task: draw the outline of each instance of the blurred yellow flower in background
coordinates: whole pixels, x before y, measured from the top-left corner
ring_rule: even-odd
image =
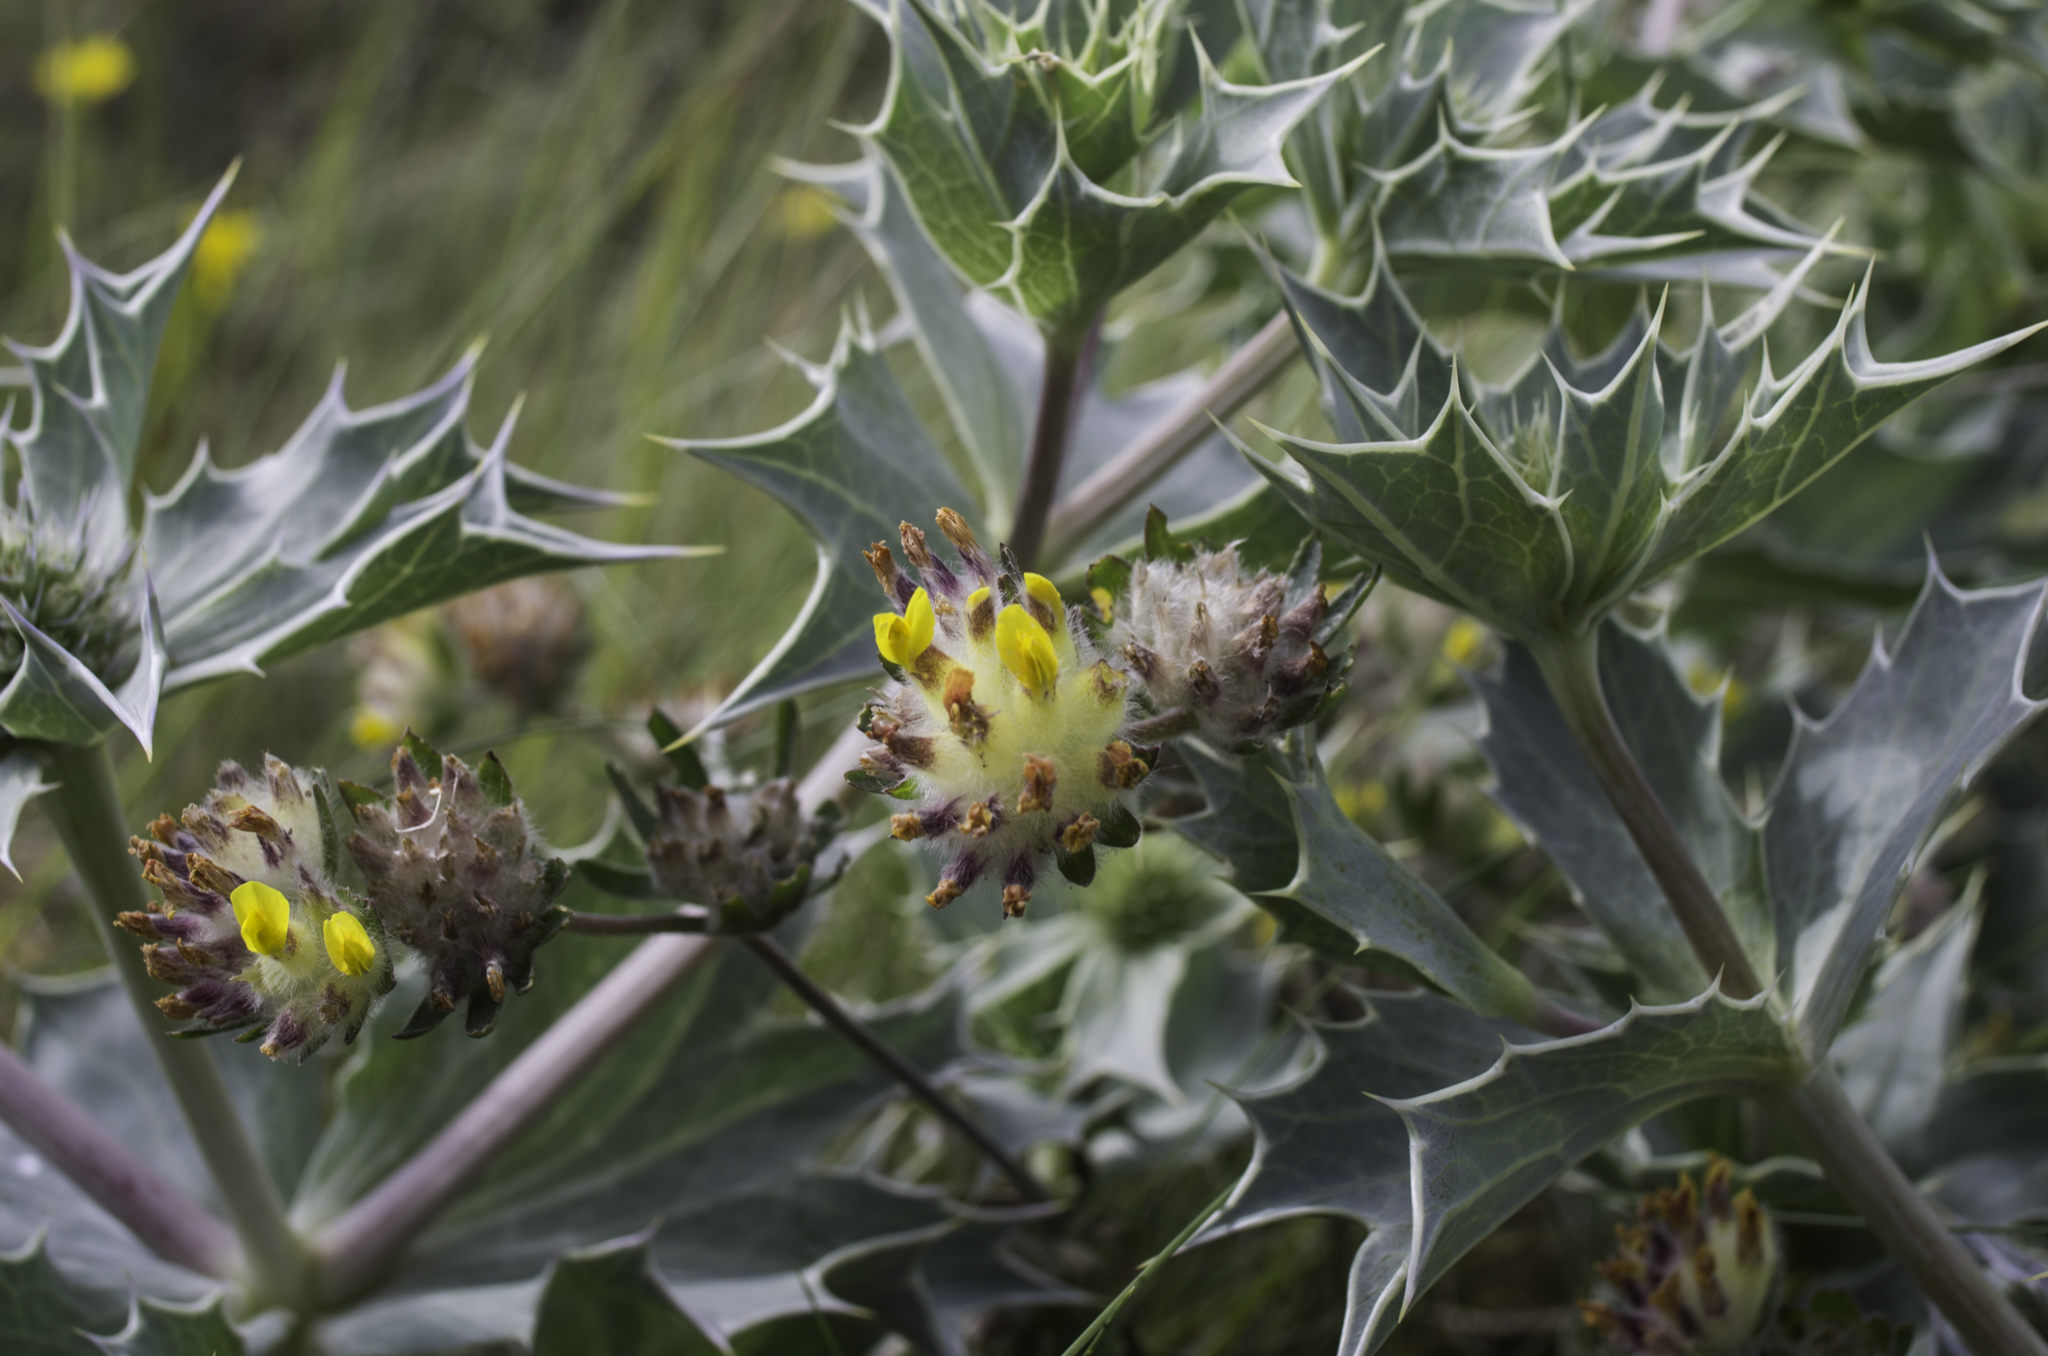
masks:
[[[768,225],[773,233],[781,238],[800,241],[822,237],[839,227],[839,216],[834,196],[817,186],[803,183],[793,183],[784,187],[769,204]]]
[[[133,50],[115,36],[100,34],[58,44],[44,51],[37,60],[34,78],[35,89],[45,98],[58,104],[94,104],[111,99],[127,88],[135,78],[138,68]]]
[[[1489,638],[1485,627],[1469,617],[1460,617],[1447,629],[1442,644],[1442,656],[1452,664],[1462,668],[1471,668],[1484,656]]]
[[[262,228],[252,213],[245,211],[222,211],[215,216],[198,243],[192,262],[192,280],[195,293],[209,306],[219,306],[232,292],[235,281],[262,240]]]

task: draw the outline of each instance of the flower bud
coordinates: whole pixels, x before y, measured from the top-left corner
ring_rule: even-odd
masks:
[[[1744,1350],[1769,1316],[1769,1301],[1777,1280],[1779,1257],[1773,1225],[1751,1191],[1733,1192],[1730,1162],[1712,1157],[1702,1190],[1685,1174],[1676,1186],[1640,1198],[1635,1225],[1618,1228],[1619,1249],[1598,1268],[1610,1293],[1606,1299],[1580,1302],[1585,1321],[1622,1350],[1647,1356],[1715,1356]]]
[[[525,715],[557,709],[573,685],[586,648],[581,601],[573,588],[558,579],[529,576],[461,597],[447,605],[447,615],[476,679]]]
[[[1091,569],[1090,581],[1109,596],[1104,641],[1112,662],[1130,675],[1136,694],[1165,733],[1191,729],[1222,749],[1244,749],[1281,730],[1312,720],[1340,686],[1350,657],[1340,644],[1334,657],[1329,651],[1363,594],[1362,585],[1345,591],[1335,605],[1327,602],[1318,579],[1319,550],[1311,543],[1286,578],[1242,567],[1234,544],[1219,551],[1194,551],[1164,537],[1163,520],[1148,533],[1148,541],[1167,540],[1168,552],[1131,564],[1112,558]]]
[[[139,636],[129,564],[132,557],[125,555],[110,566],[94,560],[84,538],[43,528],[25,514],[0,502],[0,596],[30,624],[82,663],[110,688],[119,685],[135,666]],[[26,642],[17,627],[0,612],[0,687],[4,687],[24,662]]]
[[[143,950],[150,975],[178,989],[157,1003],[168,1016],[194,1024],[187,1032],[255,1028],[245,1039],[261,1038],[265,1055],[302,1060],[335,1035],[352,1041],[378,1000],[394,986],[392,956],[377,920],[354,895],[333,882],[327,870],[329,847],[318,780],[269,758],[260,780],[232,761],[221,766],[216,787],[202,805],[188,807],[180,819],[163,816],[151,825],[152,840],[131,840],[145,876],[163,897],[146,911],[120,914],[118,925],[151,941]]]
[[[473,1037],[487,1034],[507,993],[531,987],[534,951],[560,929],[565,914],[552,903],[568,882],[568,866],[540,849],[502,765],[490,754],[476,770],[412,737],[392,758],[394,792],[388,797],[351,784],[341,788],[359,829],[345,845],[367,882],[369,904],[388,934],[421,953],[429,973],[429,991],[399,1036],[423,1035],[466,1000],[466,1028]],[[422,762],[439,773],[431,779]]]
[[[715,932],[754,933],[776,926],[806,899],[817,857],[830,835],[830,822],[801,813],[792,781],[778,778],[750,792],[668,785],[657,786],[656,826],[645,847],[653,882],[670,898],[704,906],[716,914]]]
[[[1127,738],[1126,678],[1101,660],[1049,579],[1021,571],[1006,551],[999,570],[958,513],[941,509],[937,523],[958,556],[957,571],[934,554],[921,530],[902,524],[901,547],[915,577],[899,569],[890,547],[878,542],[866,554],[892,606],[875,617],[876,649],[893,679],[862,714],[861,730],[877,741],[848,776],[853,784],[915,805],[892,818],[891,833],[901,840],[927,842],[948,857],[939,884],[926,901],[940,908],[986,877],[999,885],[1006,916],[1022,914],[1047,857],[1080,884],[1093,876],[1095,845],[1128,846],[1138,834],[1127,796],[1148,774],[1155,754]]]

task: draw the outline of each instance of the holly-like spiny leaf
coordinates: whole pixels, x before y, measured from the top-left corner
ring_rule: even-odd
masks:
[[[1213,1237],[1304,1214],[1340,1215],[1364,1224],[1369,1232],[1353,1261],[1340,1352],[1346,1356],[1371,1350],[1384,1340],[1398,1318],[1412,1235],[1409,1137],[1400,1116],[1380,1099],[1417,1096],[1481,1073],[1498,1057],[1503,1039],[1529,1036],[1519,1027],[1478,1016],[1434,994],[1369,994],[1367,1015],[1359,1023],[1312,1027],[1320,1057],[1308,1075],[1284,1090],[1240,1099],[1257,1135],[1252,1160],[1226,1209],[1205,1236]]]
[[[565,1254],[556,1261],[540,1294],[531,1346],[534,1356],[574,1356],[599,1351],[627,1356],[730,1356],[730,1348],[701,1329],[672,1299],[653,1271],[645,1236]]]
[[[132,1302],[125,1327],[110,1336],[91,1338],[93,1345],[106,1356],[244,1356],[246,1345],[223,1311],[223,1301],[217,1296],[201,1306],[175,1306],[139,1298]]]
[[[44,780],[39,762],[27,748],[13,747],[0,752],[0,865],[19,879],[20,873],[10,855],[13,835],[24,807],[37,796],[53,788]]]
[[[886,603],[862,554],[871,543],[896,541],[899,523],[929,524],[938,509],[973,502],[925,431],[887,366],[875,337],[850,327],[843,329],[827,366],[802,368],[818,393],[808,409],[780,427],[742,439],[670,441],[770,493],[801,520],[817,546],[819,570],[813,589],[788,633],[699,728],[769,705],[801,692],[870,675],[876,667],[871,616]]]
[[[22,501],[30,516],[83,535],[95,563],[105,566],[124,557],[130,545],[128,502],[158,349],[186,269],[237,172],[229,169],[172,248],[127,274],[116,274],[85,259],[67,240],[62,243],[70,276],[68,316],[56,340],[40,348],[9,344],[28,372],[31,390],[28,425],[0,439],[13,445],[20,463]]]
[[[1878,638],[1859,682],[1823,721],[1800,715],[1765,821],[1765,852],[1777,930],[1778,960],[1804,1043],[1816,1055],[1831,1043],[1863,978],[1873,944],[1923,842],[1955,790],[1970,783],[1995,752],[2042,705],[2021,689],[2045,591],[2041,584],[1975,591],[1958,590],[1931,561],[1927,583],[1895,643]]]
[[[633,547],[600,542],[544,523],[519,511],[521,502],[561,506],[568,492],[512,473],[506,456],[513,420],[508,417],[488,450],[473,445],[467,431],[475,354],[471,354],[435,384],[400,401],[357,411],[347,407],[339,372],[322,400],[281,451],[234,470],[218,470],[203,450],[171,492],[148,500],[141,542],[162,602],[171,665],[165,684],[172,689],[259,666],[421,607],[521,575],[556,569],[702,553],[703,548]]]
[[[1411,1153],[1412,1231],[1402,1307],[1404,1311],[1460,1257],[1573,1164],[1652,1116],[1702,1096],[1770,1088],[1793,1078],[1800,1064],[1765,994],[1743,1003],[1724,998],[1715,987],[1685,1004],[1635,1008],[1621,1021],[1590,1035],[1530,1045],[1510,1045],[1491,1069],[1463,1083],[1388,1103],[1407,1127]]]
[[[1479,382],[1441,345],[1414,330],[1414,312],[1382,265],[1358,299],[1333,298],[1297,281],[1288,286],[1300,336],[1321,377],[1338,443],[1272,434],[1307,474],[1305,480],[1258,460],[1254,463],[1306,518],[1410,587],[1464,609],[1520,639],[1582,631],[1623,598],[1764,516],[1844,456],[1890,414],[1960,370],[2011,346],[2030,330],[1924,363],[1886,364],[1871,358],[1862,323],[1868,280],[1853,293],[1830,336],[1782,381],[1765,366],[1747,400],[1740,398],[1752,352],[1820,254],[1818,247],[1765,298],[1726,326],[1705,313],[1696,345],[1682,354],[1662,345],[1653,319],[1639,319],[1603,354],[1576,360],[1556,331],[1522,374],[1498,385]]]
[[[15,1253],[0,1251],[0,1338],[8,1352],[28,1356],[90,1356],[93,1348],[84,1332],[85,1325],[105,1325],[109,1314],[103,1297],[78,1290],[51,1264],[38,1234]]]
[[[1214,802],[1208,816],[1187,826],[1194,841],[1234,863],[1242,859],[1251,875],[1262,879],[1254,898],[1267,907],[1276,901],[1282,922],[1304,914],[1320,922],[1307,935],[1330,942],[1332,931],[1348,938],[1354,962],[1369,953],[1394,964],[1477,1011],[1526,1018],[1544,1005],[1527,979],[1485,945],[1439,896],[1347,818],[1338,806],[1303,733],[1288,735],[1289,753],[1245,761],[1240,777],[1263,776],[1277,784],[1288,805],[1287,838],[1278,837],[1269,788],[1262,786],[1240,793],[1268,810],[1255,831],[1249,823],[1225,825]],[[1283,842],[1292,847],[1295,865],[1289,878],[1266,887],[1284,853]],[[1225,784],[1225,765],[1211,763],[1202,780]]]
[[[1470,679],[1488,715],[1481,748],[1494,772],[1493,798],[1563,871],[1577,899],[1612,941],[1632,974],[1638,1000],[1666,1003],[1700,991],[1708,981],[1652,875],[1581,754],[1532,656],[1520,646],[1510,646],[1499,673]],[[1722,704],[1718,693],[1703,698],[1691,691],[1660,636],[1638,634],[1611,620],[1600,631],[1599,662],[1603,690],[1623,736],[1674,823],[1764,970],[1774,949],[1763,885],[1760,835],[1735,806],[1718,771]]]

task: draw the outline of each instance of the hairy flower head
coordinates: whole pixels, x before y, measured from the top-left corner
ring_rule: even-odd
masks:
[[[22,511],[0,504],[0,598],[30,625],[81,662],[111,688],[126,678],[134,667],[139,640],[129,556],[124,554],[110,565],[97,561],[85,542],[74,534],[41,525]],[[4,686],[21,665],[28,645],[20,629],[0,613],[0,686]]]
[[[1106,624],[1097,628],[1112,662],[1130,675],[1136,694],[1165,734],[1193,730],[1218,747],[1241,750],[1278,731],[1313,719],[1339,687],[1350,660],[1338,637],[1371,580],[1359,581],[1329,602],[1319,581],[1320,551],[1311,542],[1285,577],[1243,567],[1234,544],[1214,551],[1185,547],[1168,536],[1156,509],[1147,531],[1148,557],[1132,564],[1111,557],[1090,570],[1096,605]]]
[[[817,857],[832,833],[830,820],[802,813],[791,780],[775,779],[750,791],[662,784],[656,788],[656,820],[646,845],[648,867],[656,885],[670,898],[704,906],[715,915],[714,930],[723,933],[755,933],[777,925],[806,899]]]
[[[399,1035],[423,1035],[466,1000],[466,1027],[472,1036],[487,1034],[505,997],[531,987],[535,950],[559,930],[564,915],[552,903],[567,884],[568,867],[540,846],[505,771],[492,754],[476,770],[455,757],[440,755],[416,737],[409,737],[392,757],[394,792],[389,796],[346,783],[340,788],[359,829],[345,844],[366,882],[369,905],[391,936],[419,952],[428,966],[429,992]]]
[[[1599,1269],[1609,1296],[1580,1303],[1585,1321],[1624,1351],[1651,1356],[1713,1356],[1745,1350],[1769,1315],[1769,1302],[1778,1277],[1779,1257],[1773,1225],[1751,1190],[1733,1191],[1731,1164],[1715,1156],[1700,1187],[1686,1174],[1677,1185],[1640,1198],[1635,1225],[1618,1229],[1619,1248]]]
[[[876,741],[849,780],[915,804],[891,819],[896,838],[930,842],[948,856],[941,880],[927,902],[942,907],[984,876],[999,877],[1006,915],[1022,914],[1043,862],[1052,857],[1072,879],[1092,878],[1094,845],[1127,846],[1137,833],[1127,794],[1148,774],[1153,754],[1126,739],[1126,679],[1097,655],[1051,580],[989,557],[959,513],[941,509],[937,522],[957,553],[958,568],[935,556],[921,531],[906,523],[900,529],[902,550],[917,578],[900,570],[888,545],[877,542],[866,555],[892,605],[874,618],[877,652],[893,680],[862,714],[862,729]]]
[[[260,779],[233,762],[222,764],[213,793],[176,819],[163,815],[151,825],[151,839],[134,839],[130,849],[142,862],[143,875],[162,895],[147,911],[123,913],[117,922],[149,940],[144,956],[151,975],[177,989],[157,1004],[168,1015],[202,1030],[248,1029],[271,1058],[304,1058],[336,1035],[351,1041],[393,982],[392,958],[381,928],[362,900],[332,880],[327,868],[330,851],[318,778],[268,758]]]

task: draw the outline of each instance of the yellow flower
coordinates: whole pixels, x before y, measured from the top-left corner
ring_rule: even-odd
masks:
[[[1063,608],[1063,600],[1055,585],[1043,575],[1027,572],[1024,576],[1025,591],[1028,596],[1044,605],[1057,618],[1061,615]]]
[[[1355,784],[1338,787],[1336,797],[1340,809],[1353,821],[1368,824],[1386,811],[1389,801],[1389,791],[1385,783],[1377,780],[1367,780]]]
[[[231,907],[240,926],[243,942],[251,951],[268,956],[280,956],[286,949],[290,931],[290,903],[281,892],[266,884],[251,880],[236,886],[230,896]]]
[[[192,270],[195,291],[207,304],[216,306],[225,301],[236,279],[260,242],[262,231],[253,214],[245,211],[224,211],[215,216],[201,237],[193,257]]]
[[[324,924],[323,937],[327,953],[335,968],[345,975],[358,976],[368,973],[375,961],[375,947],[358,919],[346,912],[335,912]]]
[[[1004,665],[1026,689],[1041,697],[1050,691],[1058,677],[1058,658],[1048,632],[1019,604],[1010,604],[998,615],[995,634],[998,653]]]
[[[1487,633],[1482,625],[1470,618],[1461,617],[1447,629],[1442,644],[1442,656],[1452,664],[1462,668],[1469,668],[1483,655],[1487,639]]]
[[[34,78],[36,90],[49,101],[61,104],[90,104],[104,102],[125,90],[135,78],[137,65],[133,51],[116,36],[101,34],[59,44],[43,52],[37,60]]]
[[[912,596],[903,615],[879,612],[873,617],[876,645],[882,658],[899,667],[908,668],[930,647],[935,633],[936,621],[933,605],[925,589],[919,587]]]
[[[370,706],[360,706],[351,716],[349,728],[351,742],[358,748],[366,750],[387,750],[396,743],[402,734],[402,725],[388,713]]]
[[[768,222],[772,231],[783,238],[794,240],[814,239],[830,232],[840,223],[833,195],[815,185],[798,183],[785,186],[769,205]]]

